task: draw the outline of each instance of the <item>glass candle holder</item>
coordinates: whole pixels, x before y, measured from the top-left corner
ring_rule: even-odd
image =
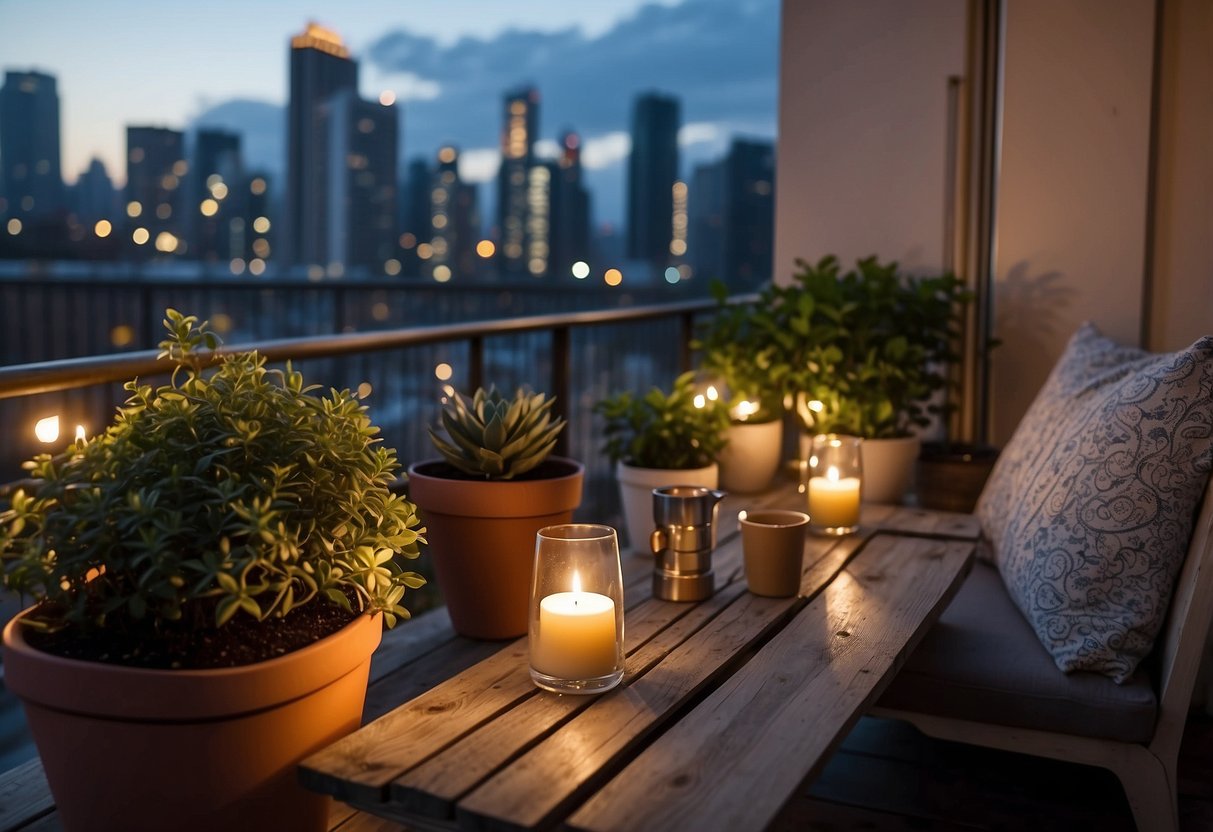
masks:
[[[818,533],[830,535],[845,535],[856,531],[859,524],[862,484],[861,438],[837,434],[814,436],[807,465],[802,469],[806,478],[807,505],[810,518],[810,529]]]
[[[604,692],[618,685],[624,674],[624,624],[623,587],[616,530],[608,526],[592,524],[564,524],[545,527],[537,533],[530,602],[529,631],[530,674],[538,687],[558,693],[587,694]]]

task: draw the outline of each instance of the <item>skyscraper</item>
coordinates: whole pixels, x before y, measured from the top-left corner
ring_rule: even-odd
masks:
[[[24,222],[54,215],[64,210],[64,190],[61,173],[59,101],[55,77],[35,71],[23,72],[6,70],[4,85],[0,89],[0,216],[16,217]]]
[[[75,198],[73,207],[80,221],[86,225],[90,225],[104,218],[116,224],[118,209],[117,195],[111,179],[101,159],[93,158],[85,171],[78,177],[75,188]]]
[[[199,129],[195,137],[193,160],[189,173],[189,186],[186,213],[189,217],[192,243],[191,256],[199,260],[227,262],[243,255],[243,239],[233,238],[232,220],[244,218],[247,191],[244,187],[240,134],[213,129]]]
[[[430,195],[431,203],[429,241],[431,245],[431,275],[444,281],[455,275],[465,278],[471,277],[476,270],[476,244],[479,238],[479,212],[476,187],[461,180],[458,167],[459,154],[457,148],[448,145],[439,149],[437,170]]]
[[[677,140],[680,124],[679,103],[677,99],[656,93],[647,93],[637,97],[634,104],[631,126],[632,144],[628,167],[627,222],[627,257],[648,262],[661,267],[670,260],[673,235],[673,189],[678,177],[679,156]]]
[[[502,157],[498,175],[497,192],[497,223],[499,238],[499,269],[503,274],[514,275],[528,272],[527,208],[530,171],[534,163],[534,147],[538,126],[539,93],[532,87],[524,87],[505,94],[503,128],[500,141]]]
[[[560,138],[560,156],[553,172],[551,234],[551,273],[559,277],[567,277],[576,261],[590,261],[590,194],[583,184],[580,154],[581,144],[578,134],[567,130]]]
[[[751,288],[772,276],[773,256],[775,150],[772,143],[735,139],[725,160],[725,215],[724,276],[735,288]]]
[[[335,92],[321,107],[324,136],[323,166],[327,173],[325,234],[327,238],[315,254],[323,259],[312,261],[362,269],[373,275],[383,275],[386,262],[395,259],[397,241],[396,216],[398,136],[398,118],[396,105],[362,100],[352,88]]]
[[[337,33],[310,22],[303,33],[292,38],[290,52],[290,98],[288,108],[286,190],[283,255],[287,264],[327,264],[321,248],[328,243],[325,230],[327,177],[322,149],[324,134],[319,107],[333,95],[344,90],[357,91],[357,67]]]
[[[184,238],[184,193],[186,189],[185,177],[188,170],[185,153],[183,132],[165,128],[132,126],[127,128],[127,182],[125,191],[127,222],[133,251],[149,256],[187,253],[188,247]]]
[[[691,177],[689,191],[689,222],[687,259],[692,270],[692,275],[709,279],[722,279],[726,278],[724,262],[725,234],[725,161],[721,159],[714,162],[696,166]]]

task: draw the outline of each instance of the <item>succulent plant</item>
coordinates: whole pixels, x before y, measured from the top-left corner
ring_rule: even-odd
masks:
[[[555,400],[520,387],[511,399],[504,396],[492,386],[487,391],[480,387],[471,398],[456,391],[441,412],[441,424],[450,441],[444,440],[434,428],[428,430],[433,443],[451,465],[471,476],[505,480],[512,479],[536,467],[550,454],[565,423],[563,419],[553,419],[550,412]]]
[[[409,615],[401,603],[406,589],[424,585],[422,576],[402,569],[397,557],[416,558],[423,533],[414,505],[390,490],[398,466],[394,451],[382,447],[364,407],[348,390],[317,397],[293,368],[270,369],[256,352],[217,354],[218,338],[196,319],[169,309],[164,320],[170,336],[160,345],[173,370],[170,384],[155,388],[132,380],[125,386],[130,396],[104,434],[26,463],[34,485],[14,492],[9,509],[0,512],[0,550],[4,584],[43,603],[26,623],[36,628],[142,632],[170,625],[198,632],[222,626],[238,614],[260,620],[282,617],[303,604],[324,600],[347,610],[381,611],[388,626]]]

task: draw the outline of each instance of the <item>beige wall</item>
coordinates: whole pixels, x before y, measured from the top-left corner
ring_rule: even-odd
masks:
[[[916,271],[938,270],[943,265],[947,100],[947,78],[964,73],[966,0],[866,0],[862,4],[827,0],[784,0],[782,15],[775,261],[776,280],[788,280],[796,257],[814,260],[832,252],[848,263],[873,253]]]
[[[1007,0],[1004,35],[1004,76],[1000,167],[996,208],[994,334],[1003,341],[992,358],[991,437],[996,444],[1005,443],[1075,328],[1086,319],[1096,322],[1105,333],[1127,343],[1139,343],[1142,330],[1143,273],[1145,261],[1154,8],[1153,0]]]
[[[1167,0],[1164,4],[1155,221],[1155,256],[1148,347],[1157,350],[1173,350],[1186,346],[1200,336],[1213,334],[1213,92],[1213,4],[1206,0]]]

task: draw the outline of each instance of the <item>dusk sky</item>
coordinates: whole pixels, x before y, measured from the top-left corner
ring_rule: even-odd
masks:
[[[368,1],[348,4],[263,0],[161,1],[0,0],[0,68],[41,70],[57,76],[61,101],[63,174],[70,183],[96,155],[121,185],[126,124],[187,128],[200,123],[242,132],[247,164],[277,172],[282,166],[288,40],[311,19],[338,31],[360,63],[360,89],[367,98],[392,89],[402,105],[404,157],[433,157],[440,143],[453,142],[463,148],[462,175],[473,181],[487,181],[496,173],[502,91],[524,82],[539,87],[541,152],[566,127],[581,131],[597,220],[619,221],[631,99],[638,91],[659,90],[682,97],[684,166],[721,155],[731,135],[772,138],[775,132],[778,0],[686,0],[593,2],[466,0]]]

